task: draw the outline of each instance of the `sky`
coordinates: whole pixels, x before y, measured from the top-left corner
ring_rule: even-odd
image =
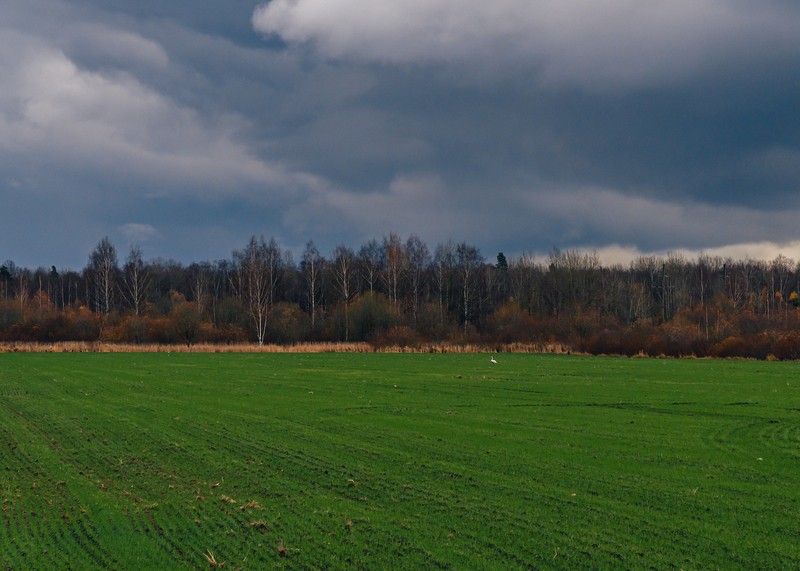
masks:
[[[665,3],[634,0],[299,0],[243,1],[4,0],[0,5],[0,258],[27,267],[83,268],[97,242],[108,235],[123,261],[132,245],[139,245],[146,259],[165,258],[187,263],[228,258],[253,235],[272,237],[297,257],[310,239],[325,255],[342,243],[354,248],[390,232],[421,237],[430,247],[450,239],[476,245],[489,262],[498,254],[546,256],[553,248],[596,250],[607,263],[625,263],[637,255],[676,252],[770,259],[780,253],[800,261],[800,4],[794,0],[673,0]]]

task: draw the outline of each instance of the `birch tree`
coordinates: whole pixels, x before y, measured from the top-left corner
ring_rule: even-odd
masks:
[[[435,251],[433,264],[434,274],[434,280],[437,293],[440,321],[440,325],[444,324],[445,316],[449,310],[452,273],[455,261],[455,246],[452,241],[448,240],[447,242],[438,244]]]
[[[312,329],[313,331],[316,326],[317,307],[321,297],[325,264],[325,260],[320,254],[313,240],[307,243],[302,256],[301,265],[301,271],[305,285],[305,293],[308,303]]]
[[[234,260],[236,267],[234,286],[251,321],[259,346],[264,344],[268,323],[269,315],[273,301],[275,287],[278,277],[278,267],[281,258],[280,253],[273,238],[268,245],[262,236],[259,240],[253,235],[244,250],[234,252]]]
[[[382,249],[377,240],[373,238],[361,246],[357,256],[357,260],[361,275],[366,282],[369,292],[373,292],[382,270]]]
[[[352,282],[355,258],[353,251],[344,245],[340,245],[335,248],[332,258],[332,271],[335,283],[344,305],[345,327],[345,342],[349,341],[349,305],[352,295]]]
[[[391,303],[397,310],[399,284],[406,267],[405,253],[400,237],[395,233],[390,233],[390,236],[384,238],[383,246],[384,270],[384,279],[386,283],[388,295]]]
[[[411,291],[412,318],[416,324],[418,316],[419,300],[421,291],[422,279],[425,269],[430,263],[430,256],[427,245],[416,235],[412,235],[407,240],[405,246],[405,254]]]
[[[145,265],[142,254],[142,249],[138,246],[131,246],[123,271],[121,288],[122,294],[136,317],[140,314],[146,298],[146,292],[149,285],[149,274]]]
[[[456,246],[455,254],[456,264],[461,280],[461,290],[462,312],[464,331],[466,332],[470,322],[471,303],[473,295],[474,285],[474,277],[483,262],[483,259],[478,249],[463,242]]]
[[[104,237],[92,252],[89,259],[89,267],[92,275],[94,305],[95,311],[108,315],[114,306],[114,292],[116,288],[116,277],[118,270],[118,262],[116,250],[108,237]]]

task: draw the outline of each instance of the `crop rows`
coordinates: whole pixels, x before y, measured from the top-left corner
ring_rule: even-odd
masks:
[[[305,568],[510,569],[653,567],[791,568],[800,564],[800,490],[794,482],[800,466],[800,394],[793,384],[796,368],[789,364],[593,359],[504,355],[496,368],[480,355],[124,355],[4,355],[0,377],[0,453],[3,459],[0,564],[9,569],[92,568],[208,568],[215,562],[231,569]]]

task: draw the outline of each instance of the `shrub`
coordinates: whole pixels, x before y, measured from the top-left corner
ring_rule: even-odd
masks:
[[[267,337],[270,341],[281,344],[292,343],[296,343],[307,339],[310,333],[310,319],[300,308],[297,304],[279,303],[274,307],[267,326]]]
[[[19,303],[13,300],[5,301],[0,302],[0,333],[10,328],[14,325],[23,320],[23,313],[19,306]]]
[[[800,332],[795,331],[784,335],[777,339],[773,348],[773,352],[776,357],[781,360],[796,360],[800,359]]]
[[[234,324],[224,324],[214,327],[209,324],[203,324],[199,333],[198,338],[198,342],[209,343],[236,344],[247,342],[248,336],[243,328]]]
[[[710,356],[721,358],[731,358],[735,357],[744,358],[750,358],[764,360],[768,358],[774,348],[774,340],[768,334],[761,334],[744,337],[738,336],[731,336],[711,346],[708,352]]]
[[[538,337],[537,333],[536,320],[528,313],[520,309],[516,303],[508,303],[501,306],[488,317],[486,328],[487,335],[494,341],[503,343],[520,342],[529,342]]]
[[[407,326],[395,326],[378,332],[372,339],[371,342],[376,348],[395,347],[419,347],[419,339],[415,331],[411,328]]]

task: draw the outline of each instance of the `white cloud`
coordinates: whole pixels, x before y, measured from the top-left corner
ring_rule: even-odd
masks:
[[[689,250],[681,251],[688,257],[695,258],[701,254],[712,256],[718,256],[735,260],[743,260],[748,259],[770,261],[781,255],[785,256],[793,261],[800,261],[800,241],[795,240],[787,242],[775,242],[767,241],[726,245],[721,247],[699,250]]]
[[[702,255],[738,261],[748,259],[764,261],[770,261],[782,254],[793,262],[800,261],[800,241],[795,240],[783,243],[769,241],[733,244],[707,249],[678,249],[643,251],[634,246],[626,246],[615,244],[593,249],[597,253],[599,258],[604,265],[618,264],[626,266],[639,257],[648,256],[666,257],[671,253],[678,254],[695,261]]]
[[[262,160],[241,141],[241,134],[249,127],[244,119],[233,114],[205,117],[146,86],[129,73],[91,71],[81,68],[61,51],[38,39],[0,31],[0,50],[14,55],[0,58],[0,73],[4,78],[4,88],[0,94],[0,148],[8,153],[42,157],[49,164],[95,172],[107,177],[143,181],[151,192],[173,192],[178,188],[201,194],[229,193],[261,185],[260,193],[266,188],[291,190],[318,183],[314,177],[289,171],[280,165]],[[158,51],[154,47],[149,54],[158,60]],[[136,42],[129,37],[122,42]]]
[[[129,241],[133,243],[143,242],[153,238],[159,236],[159,232],[153,225],[138,223],[128,223],[121,226],[119,229],[122,235]]]
[[[536,68],[543,82],[558,84],[578,84],[595,89],[606,89],[604,82],[624,86],[670,81],[723,68],[728,72],[754,59],[758,62],[777,54],[785,58],[796,52],[800,42],[796,29],[800,8],[771,2],[746,3],[733,0],[675,0],[665,3],[622,0],[413,0],[378,2],[368,0],[274,0],[257,8],[252,18],[255,29],[265,34],[280,36],[285,42],[312,45],[325,57],[396,63],[423,63],[452,62],[496,68]]]

